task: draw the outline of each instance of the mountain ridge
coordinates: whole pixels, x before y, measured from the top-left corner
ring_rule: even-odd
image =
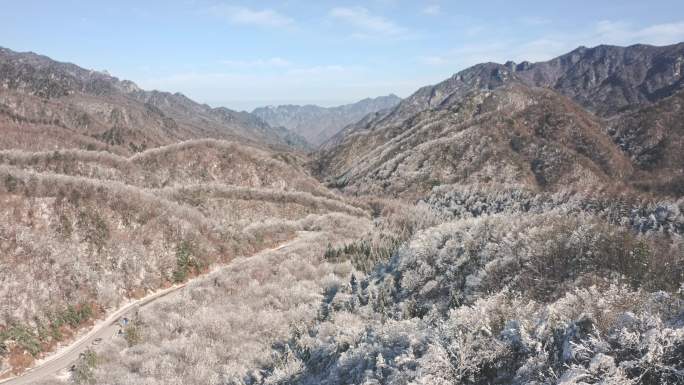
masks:
[[[627,47],[601,45],[591,48],[579,47],[568,53],[550,60],[536,63],[524,62],[517,64],[511,61],[504,64],[490,62],[477,64],[456,73],[449,78],[437,84],[423,87],[400,103],[399,110],[400,116],[428,108],[435,107],[449,97],[453,98],[462,96],[464,92],[477,88],[492,89],[511,81],[519,81],[530,86],[552,88],[576,100],[586,108],[598,102],[590,103],[579,91],[586,89],[596,93],[612,85],[605,82],[620,73],[635,73],[619,80],[631,81],[628,91],[639,92],[632,99],[652,95],[659,99],[684,87],[684,82],[681,77],[684,64],[684,42],[663,47],[638,44]],[[630,107],[628,100],[616,100],[617,105],[598,114],[605,117],[613,116],[618,108]],[[673,74],[668,74],[668,70],[672,70]],[[639,60],[638,53],[643,55]],[[675,82],[671,82],[675,78],[679,79]],[[656,88],[648,93],[649,89]]]
[[[512,119],[513,126],[530,126],[539,130],[558,130],[565,121],[577,121],[562,129],[573,131],[590,129],[601,137],[602,154],[620,149],[623,157],[636,157],[622,143],[629,143],[632,148],[637,148],[654,136],[643,132],[635,138],[628,138],[636,129],[620,128],[628,121],[619,117],[631,114],[638,117],[645,108],[656,108],[666,100],[674,97],[672,106],[679,105],[677,96],[684,87],[682,68],[684,61],[684,43],[661,47],[637,45],[628,47],[602,46],[591,48],[582,47],[548,61],[537,63],[481,63],[466,69],[435,85],[422,87],[391,110],[371,115],[356,124],[348,126],[321,146],[315,166],[319,174],[327,177],[330,184],[359,193],[364,191],[363,185],[377,188],[378,184],[361,182],[365,177],[373,180],[380,175],[389,175],[381,169],[389,167],[394,175],[404,173],[404,177],[394,182],[385,181],[385,192],[402,193],[417,170],[402,161],[411,159],[415,146],[404,145],[403,149],[395,150],[392,143],[404,141],[423,143],[440,138],[439,130],[425,131],[422,136],[409,139],[416,127],[438,127],[456,124],[478,130],[480,112],[492,107],[504,109],[486,123],[489,128],[480,133],[486,137],[497,136],[500,129],[500,118]],[[632,177],[635,184],[647,172],[668,191],[679,191],[683,172],[681,164],[667,163],[665,168],[646,171],[638,164],[628,165],[624,165],[617,180],[623,182]],[[499,100],[508,100],[513,112],[516,104],[543,103],[543,98],[556,98],[548,92],[561,96],[557,104],[569,106],[567,111],[546,112],[538,116],[517,115],[506,116],[507,104],[495,102],[491,95],[498,95]],[[539,176],[534,169],[552,159],[533,159],[527,167],[532,174]],[[662,118],[675,123],[668,132],[680,139],[682,130],[676,119]],[[670,155],[681,151],[681,140],[677,139],[667,150]],[[454,163],[460,154],[447,151],[444,156]],[[659,108],[665,115],[678,113],[679,108]],[[470,124],[451,117],[465,113]],[[454,183],[444,176],[436,179],[433,183]],[[380,156],[370,166],[367,162],[372,153]],[[397,164],[389,165],[388,153],[394,154]],[[499,151],[510,151],[503,142],[498,145]],[[520,96],[521,92],[532,98],[531,102]],[[532,188],[538,188],[545,183],[531,183]],[[426,149],[423,156],[431,159],[430,151]],[[658,143],[662,143],[664,136],[659,134]],[[417,189],[425,192],[428,186]],[[447,132],[459,128],[445,128]],[[549,90],[539,93],[534,89]],[[642,171],[634,175],[635,168]],[[658,150],[652,143],[649,148]],[[463,110],[463,103],[470,105]],[[588,125],[581,122],[593,121]]]
[[[42,140],[50,148],[73,148],[106,149],[124,154],[181,141],[205,138],[240,140],[253,145],[303,148],[304,139],[281,128],[273,128],[255,116],[221,107],[215,108],[194,101],[182,94],[154,90],[150,91],[142,90],[133,81],[119,79],[104,72],[85,69],[71,63],[60,62],[31,52],[21,53],[0,47],[0,118],[8,130],[3,148],[23,147],[29,150],[44,150],[40,144]],[[26,134],[40,138],[40,140],[25,140]]]

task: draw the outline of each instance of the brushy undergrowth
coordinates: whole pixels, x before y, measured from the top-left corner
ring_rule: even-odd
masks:
[[[0,264],[0,373],[11,368],[11,357],[20,353],[35,357],[71,335],[97,314],[117,307],[130,298],[137,298],[173,283],[182,283],[209,270],[211,266],[275,246],[295,237],[300,227],[292,221],[309,215],[340,212],[364,218],[366,212],[325,189],[303,169],[300,159],[285,156],[275,157],[271,152],[227,142],[208,140],[190,142],[147,151],[130,158],[101,152],[72,150],[37,153],[0,151]],[[68,309],[56,313],[51,309]],[[31,364],[25,359],[21,365]]]

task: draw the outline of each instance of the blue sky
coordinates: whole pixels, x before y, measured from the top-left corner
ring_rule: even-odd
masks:
[[[406,97],[421,86],[438,82],[461,69],[483,61],[546,60],[582,45],[647,43],[661,45],[684,41],[684,0],[673,0],[477,1],[408,1],[402,0],[322,1],[123,0],[115,1],[69,0],[54,1],[4,0],[0,17],[0,45],[19,51],[33,51],[88,68],[108,71],[115,76],[132,80],[144,88],[181,92],[198,101],[238,109],[251,109],[259,105],[290,103],[312,103],[334,105],[391,93]]]

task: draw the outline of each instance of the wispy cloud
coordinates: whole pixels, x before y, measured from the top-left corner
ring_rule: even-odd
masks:
[[[656,24],[648,26],[638,26],[628,22],[604,20],[594,24],[591,28],[572,34],[549,34],[545,37],[513,45],[513,47],[506,50],[513,60],[545,60],[567,52],[582,45],[591,47],[602,44],[620,45],[625,46],[639,43],[657,45],[666,45],[684,41],[684,21],[672,23]]]
[[[329,15],[333,18],[353,26],[357,31],[354,35],[358,37],[366,36],[368,33],[379,34],[386,36],[400,36],[408,31],[392,21],[384,17],[371,14],[368,9],[361,7],[337,7],[330,10]]]
[[[528,17],[524,17],[518,20],[518,22],[524,25],[531,26],[540,26],[547,25],[552,23],[551,19],[540,17],[534,16],[530,16]]]
[[[422,13],[427,15],[434,16],[441,14],[441,9],[440,5],[436,4],[431,4],[433,5],[429,5],[422,9]]]
[[[624,44],[643,43],[661,45],[684,41],[684,21],[679,22],[658,24],[639,28],[629,23],[617,21],[604,20],[597,24],[593,42],[601,41],[605,43],[614,44]]]
[[[274,57],[265,59],[243,60],[224,60],[220,62],[228,67],[235,68],[243,69],[264,68],[282,68],[291,66],[293,64],[291,62],[285,59],[278,57]]]
[[[264,9],[258,10],[245,7],[221,4],[222,5],[215,5],[207,9],[207,13],[219,18],[225,19],[232,24],[241,25],[250,25],[262,27],[285,27],[294,24],[294,20],[291,18],[271,9]]]
[[[289,75],[297,75],[316,76],[334,74],[348,74],[364,70],[364,68],[360,66],[327,65],[318,65],[320,66],[315,66],[299,68],[293,68],[286,73]]]
[[[478,63],[490,61],[502,63],[508,60],[521,61],[544,61],[568,52],[582,45],[591,47],[602,44],[629,45],[640,43],[658,45],[665,45],[684,41],[684,22],[667,23],[639,27],[629,23],[617,21],[601,21],[575,33],[546,34],[542,37],[525,41],[510,39],[501,39],[480,41],[476,43],[463,45],[436,56],[424,56],[418,57],[418,62],[430,66],[449,66],[455,71]]]
[[[469,27],[464,31],[466,35],[470,37],[474,37],[480,35],[488,29],[485,25],[474,25]]]
[[[432,66],[442,66],[447,64],[451,61],[449,59],[442,56],[422,56],[417,59],[420,63]]]

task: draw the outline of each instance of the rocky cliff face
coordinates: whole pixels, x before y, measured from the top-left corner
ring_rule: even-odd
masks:
[[[336,134],[344,127],[357,122],[369,114],[395,107],[402,100],[394,94],[371,99],[367,98],[356,103],[330,108],[326,108],[313,105],[287,105],[263,107],[254,110],[253,114],[259,117],[272,126],[282,126],[303,137],[314,146],[317,146]]]
[[[684,91],[679,91],[673,95],[647,106],[622,115],[618,118],[607,122],[608,132],[617,144],[630,158],[635,165],[636,173],[633,179],[640,188],[654,192],[661,192],[676,196],[684,196]]]
[[[213,108],[195,102],[181,94],[142,90],[132,82],[118,79],[102,72],[87,70],[72,64],[59,62],[33,53],[19,53],[2,48],[0,52],[0,124],[4,132],[0,148],[21,148],[35,150],[66,148],[102,149],[120,153],[129,153],[180,141],[203,138],[229,139],[275,146],[301,145],[303,140],[282,129],[273,129],[260,119],[248,113],[234,111],[224,108]]]

